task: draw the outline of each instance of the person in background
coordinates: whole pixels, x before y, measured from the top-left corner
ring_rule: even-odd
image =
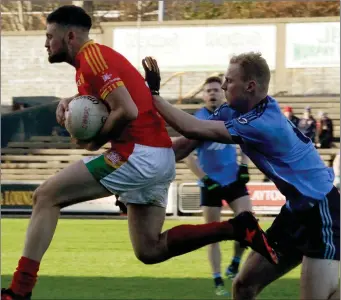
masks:
[[[319,119],[317,122],[317,134],[320,148],[331,148],[333,140],[333,123],[331,119],[329,118],[325,112],[321,111],[319,114]]]
[[[249,180],[248,165],[248,157],[241,151],[241,162],[238,166],[236,146],[207,141],[200,144],[196,149],[198,156],[197,160],[192,153],[185,160],[186,165],[199,179],[198,184],[200,187],[200,195],[204,218],[206,223],[215,222],[219,222],[221,217],[222,200],[226,200],[235,216],[244,211],[252,211],[252,206],[246,185]],[[206,79],[203,89],[203,98],[205,105],[194,114],[195,118],[206,120],[224,105],[224,94],[221,87],[222,81],[220,77],[213,76]],[[219,243],[214,243],[208,246],[208,256],[212,271],[215,287],[215,292],[217,296],[225,296],[229,294],[225,289],[223,280],[221,276],[221,254]],[[227,268],[225,272],[226,276],[232,279],[236,276],[239,270],[240,261],[245,248],[240,246],[239,242],[235,242],[233,257],[231,263]]]
[[[283,113],[297,128],[298,126],[298,122],[299,124],[300,119],[293,114],[293,110],[291,106],[286,106],[285,108],[284,106]]]
[[[315,143],[316,125],[316,121],[312,115],[310,106],[306,107],[302,117],[299,122],[298,124],[298,128],[303,134],[311,139],[313,143]]]

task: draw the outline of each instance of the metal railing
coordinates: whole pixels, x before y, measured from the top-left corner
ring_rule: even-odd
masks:
[[[177,101],[176,104],[182,104],[183,99],[192,99],[202,91],[205,81],[205,80],[202,81],[192,89],[190,91],[183,95],[183,90],[184,80],[183,76],[190,72],[177,72],[168,77],[165,81],[160,84],[161,88],[165,86],[174,79],[178,79],[179,80]],[[206,77],[217,76],[222,76],[222,73],[216,72],[215,72],[211,74]]]

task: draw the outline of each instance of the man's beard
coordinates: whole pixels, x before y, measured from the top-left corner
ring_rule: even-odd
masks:
[[[68,50],[67,45],[63,39],[62,46],[59,52],[55,54],[49,56],[48,59],[50,63],[58,63],[67,62],[68,60]]]
[[[67,57],[68,57],[67,51],[63,50],[58,53],[51,55],[48,57],[48,61],[51,63],[60,63],[65,62],[67,61]]]

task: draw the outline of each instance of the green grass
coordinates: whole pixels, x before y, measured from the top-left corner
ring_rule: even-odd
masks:
[[[210,269],[205,247],[196,251],[170,260],[158,265],[144,265],[135,258],[129,239],[126,220],[76,220],[62,219],[59,223],[54,239],[41,265],[38,282],[34,292],[34,299],[199,299],[220,299],[214,295]],[[26,229],[28,224],[28,219],[2,219],[1,223],[2,247],[1,256],[2,270],[1,286],[8,286],[22,251]],[[297,268],[265,289],[258,299],[299,299],[299,269]],[[230,261],[232,253],[232,242],[222,242],[223,270]],[[165,224],[165,229],[190,221],[178,221],[168,220]],[[269,221],[260,223],[266,229],[269,225]],[[226,285],[230,288],[230,281],[226,281]],[[193,223],[201,222],[197,220]]]

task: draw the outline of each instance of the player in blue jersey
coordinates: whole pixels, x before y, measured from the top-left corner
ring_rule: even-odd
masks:
[[[238,167],[236,146],[207,141],[201,144],[196,150],[198,158],[197,160],[192,153],[184,160],[189,168],[198,178],[198,184],[200,187],[200,195],[204,218],[206,223],[215,222],[219,222],[221,217],[222,200],[226,200],[236,216],[243,211],[252,211],[251,201],[246,186],[249,179],[248,168],[247,164],[248,160],[247,156],[241,152],[241,163]],[[224,94],[221,88],[222,81],[220,77],[214,76],[206,79],[203,88],[203,100],[205,105],[194,114],[198,119],[208,119],[214,111],[224,103]],[[215,243],[208,246],[208,257],[212,270],[216,295],[224,296],[228,294],[224,287],[224,282],[221,276],[221,255],[219,243]],[[234,278],[238,272],[241,258],[245,248],[241,247],[239,243],[235,241],[234,246],[234,255],[231,263],[226,270],[226,275],[230,278]]]
[[[233,299],[254,299],[269,284],[302,263],[300,299],[339,299],[340,295],[338,283],[339,278],[340,242],[340,194],[333,185],[334,175],[333,171],[325,165],[310,139],[301,133],[282,113],[276,100],[267,95],[270,79],[270,71],[266,61],[260,54],[251,52],[238,55],[231,58],[222,87],[228,102],[215,111],[210,120],[199,120],[187,113],[174,107],[153,91],[160,76],[156,61],[149,57],[143,60],[147,81],[154,96],[154,103],[159,112],[170,125],[184,136],[175,141],[173,146],[177,159],[184,157],[199,145],[201,140],[209,140],[227,144],[232,143],[240,144],[241,148],[261,171],[272,181],[286,198],[286,203],[268,230],[267,235],[272,247],[279,253],[279,263],[275,265],[269,263],[260,255],[252,251],[233,283]]]

